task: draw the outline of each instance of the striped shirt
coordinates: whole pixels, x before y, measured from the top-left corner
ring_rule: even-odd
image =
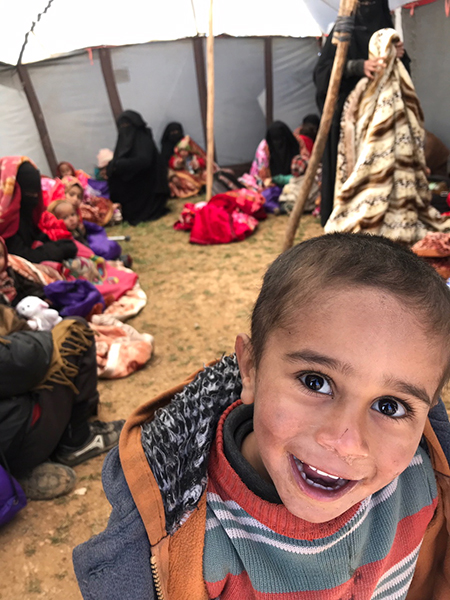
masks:
[[[437,488],[430,460],[424,449],[419,448],[407,469],[388,485],[336,519],[327,523],[312,524],[294,516],[283,506],[262,500],[248,489],[232,468],[224,455],[222,430],[225,417],[236,405],[232,405],[222,416],[212,450],[208,469],[207,514],[203,571],[209,598],[224,600],[400,600],[406,597],[413,575],[421,543],[426,529],[433,516],[437,502]]]

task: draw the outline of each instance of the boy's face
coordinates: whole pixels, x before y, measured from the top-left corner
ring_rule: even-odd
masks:
[[[243,441],[242,452],[259,474],[274,484],[284,505],[294,515],[310,522],[321,523],[337,518],[356,504],[387,485],[408,466],[418,446],[432,401],[440,384],[447,358],[443,342],[426,336],[416,317],[410,314],[395,297],[381,291],[366,288],[349,291],[336,291],[316,298],[314,303],[292,315],[290,328],[278,328],[269,334],[258,368],[254,367],[250,340],[245,336],[238,336],[236,347],[243,383],[242,399],[244,403],[254,403],[254,431]]]

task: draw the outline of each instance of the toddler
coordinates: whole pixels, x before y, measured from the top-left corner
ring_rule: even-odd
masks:
[[[69,232],[72,233],[73,237],[85,245],[89,245],[80,228],[80,220],[75,205],[65,199],[56,203],[52,209],[53,214],[59,219],[63,220]]]
[[[252,314],[251,335],[238,334],[235,353],[199,371],[193,378],[139,407],[127,421],[120,440],[120,451],[111,451],[104,464],[103,481],[113,511],[105,532],[74,550],[75,569],[84,598],[106,599],[137,598],[248,600],[376,600],[387,599],[429,600],[450,598],[449,487],[450,426],[439,394],[449,378],[450,293],[444,281],[421,259],[386,238],[356,234],[332,234],[306,241],[281,255],[268,270]]]

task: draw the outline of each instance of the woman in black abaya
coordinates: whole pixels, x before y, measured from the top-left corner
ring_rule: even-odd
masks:
[[[170,158],[173,156],[175,147],[180,140],[184,138],[184,132],[182,124],[177,122],[170,122],[166,127],[163,133],[161,140],[161,157],[164,167],[167,169]]]
[[[337,152],[340,133],[340,120],[345,101],[360,79],[365,76],[372,79],[375,73],[384,68],[384,65],[375,60],[368,60],[368,47],[371,36],[377,31],[384,28],[394,28],[387,0],[360,0],[355,16],[355,22],[335,110],[329,134],[322,161],[321,214],[321,224],[325,225],[333,209]],[[316,100],[321,112],[324,105],[336,50],[336,46],[332,43],[334,29],[328,37],[317,64],[314,73],[314,80],[316,87]],[[397,47],[397,55],[402,61],[408,70],[410,61],[404,51],[403,44],[399,43]]]
[[[139,113],[128,109],[120,115],[117,122],[119,132],[113,159],[108,166],[107,172],[111,200],[121,204],[122,208],[123,219],[132,225],[136,225],[141,222],[158,219],[167,212],[166,205],[168,194],[168,188],[164,168],[151,131],[146,124]]]

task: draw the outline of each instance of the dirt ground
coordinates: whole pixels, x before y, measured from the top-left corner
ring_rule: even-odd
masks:
[[[129,322],[140,331],[151,333],[155,338],[155,352],[147,367],[125,379],[99,382],[101,405],[99,418],[107,420],[127,417],[132,410],[144,401],[182,380],[205,363],[233,350],[235,337],[238,332],[248,332],[250,312],[260,286],[263,273],[280,252],[288,218],[271,216],[259,225],[257,232],[244,242],[219,246],[198,246],[188,244],[188,233],[175,231],[172,227],[183,205],[183,201],[170,201],[171,213],[158,221],[133,228],[126,226],[117,226],[109,233],[131,235],[131,241],[123,244],[123,251],[131,254],[142,286],[148,296],[148,302],[141,314]],[[30,600],[40,597],[49,600],[77,600],[81,598],[72,566],[71,554],[73,547],[103,530],[107,524],[110,508],[102,489],[101,480],[102,456],[76,467],[79,482],[71,495],[47,502],[31,502],[6,526],[0,530],[0,600]],[[298,240],[320,235],[322,230],[317,220],[307,215],[300,225]]]

